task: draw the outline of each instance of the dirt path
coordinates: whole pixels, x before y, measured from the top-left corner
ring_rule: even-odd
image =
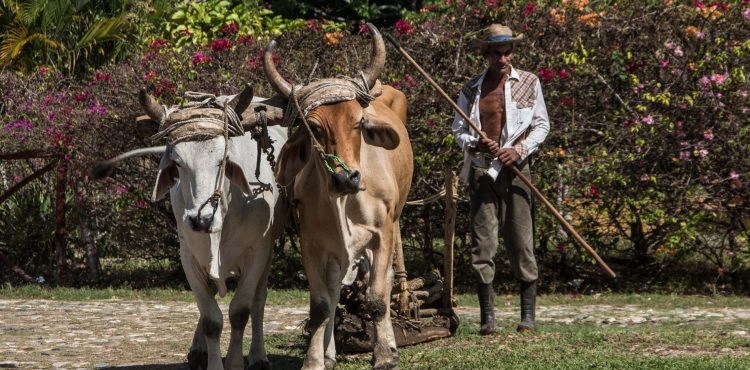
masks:
[[[42,300],[0,300],[0,368],[47,369],[93,369],[138,369],[140,364],[166,364],[158,370],[185,369],[186,350],[198,318],[197,309],[193,303],[174,302],[124,301],[95,301],[73,302]],[[583,306],[539,306],[537,315],[540,322],[569,323],[584,322],[602,325],[637,325],[670,321],[690,322],[706,320],[715,321],[733,321],[739,319],[750,319],[750,309],[700,308],[661,310],[645,309],[635,305],[612,306],[608,305],[587,305]],[[293,307],[267,306],[265,318],[265,329],[268,334],[302,332],[301,322],[307,317],[307,307]],[[515,320],[517,313],[515,307],[498,307],[497,315],[500,320]],[[478,308],[461,308],[458,312],[462,319],[478,320]],[[738,331],[733,335],[748,336],[748,332]]]

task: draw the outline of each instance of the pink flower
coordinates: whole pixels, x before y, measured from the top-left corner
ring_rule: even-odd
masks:
[[[560,69],[557,73],[557,76],[561,79],[565,79],[569,77],[569,76],[568,72],[564,69]]]
[[[566,96],[560,99],[560,105],[565,106],[571,106],[575,104],[575,100],[574,98],[569,96]]]
[[[633,119],[626,119],[623,123],[623,127],[626,128],[628,128],[634,126],[636,123],[637,122]]]
[[[651,125],[654,123],[654,119],[651,115],[645,116],[647,117],[642,118],[642,122],[647,125]]]
[[[394,81],[391,85],[392,87],[397,89],[400,88],[401,84],[402,83],[398,80]]]
[[[702,149],[694,151],[694,156],[698,157],[705,158],[709,153],[707,149]]]
[[[536,4],[532,2],[528,2],[525,6],[523,12],[524,17],[528,17],[533,13],[537,6]]]
[[[232,35],[238,32],[239,28],[238,24],[233,22],[232,23],[226,24],[221,28],[220,32],[225,34],[228,35]]]
[[[249,58],[247,61],[247,65],[252,69],[256,69],[261,63],[260,58]]]
[[[157,78],[156,72],[152,70],[143,76],[143,81],[147,82]]]
[[[150,49],[158,51],[167,46],[167,40],[161,39],[155,39],[150,43],[149,47]]]
[[[98,115],[102,115],[102,116],[107,114],[107,108],[97,102],[93,102],[89,107],[88,109],[89,113]]]
[[[688,151],[680,151],[680,159],[684,160],[688,160],[690,157],[690,152]]]
[[[252,36],[248,35],[239,35],[236,42],[239,45],[243,44],[252,45],[254,42]]]
[[[307,27],[316,31],[321,29],[322,27],[320,23],[315,19],[308,19],[306,22]]]
[[[740,176],[735,170],[731,170],[729,176],[731,180],[739,180]]]
[[[659,61],[659,66],[662,68],[667,68],[665,67],[669,66],[669,60],[666,59],[664,60]]]
[[[734,252],[730,250],[731,251],[727,251],[727,255],[730,257],[731,257],[735,256],[735,252]]]
[[[675,48],[673,52],[675,56],[680,57],[682,57],[684,54],[683,50],[678,46],[679,47]]]
[[[542,81],[547,82],[551,81],[555,76],[556,74],[554,70],[550,68],[544,68],[540,70],[539,71],[539,75],[542,80]]]
[[[211,57],[201,52],[197,52],[193,55],[192,59],[192,63],[194,66],[200,64],[208,63],[211,61]]]
[[[56,113],[54,112],[49,112],[47,115],[48,122],[49,121],[53,121],[56,117]]]
[[[721,74],[716,73],[712,75],[710,79],[716,84],[719,85],[723,84],[728,79],[729,75],[726,71],[725,73]]]
[[[708,129],[703,132],[703,136],[706,140],[710,140],[709,141],[714,139],[714,135],[711,129]]]
[[[31,121],[24,119],[19,119],[11,123],[6,124],[5,128],[8,131],[19,128],[27,129],[29,130],[33,128],[33,124]]]
[[[210,46],[213,51],[218,52],[226,50],[231,49],[232,45],[231,41],[227,39],[223,38],[219,39],[213,40],[210,42]]]
[[[44,67],[40,67],[38,71],[39,76],[45,76],[48,70]]]
[[[133,204],[136,208],[140,208],[144,209],[149,207],[148,201],[147,201],[144,199],[137,199],[139,200],[134,200]]]
[[[600,194],[598,188],[598,187],[591,185],[586,195],[589,197],[594,198],[598,198]]]
[[[105,73],[101,73],[97,72],[94,76],[94,81],[108,81],[111,79],[111,75]]]
[[[489,7],[495,7],[497,4],[497,0],[485,0],[485,5]]]
[[[410,23],[402,19],[399,19],[395,24],[394,26],[396,33],[400,36],[405,34],[410,35],[415,31]]]
[[[707,76],[703,76],[699,81],[700,85],[705,89],[710,87],[711,83],[711,81]]]
[[[750,8],[748,8],[744,10],[742,14],[745,20],[750,20]]]
[[[370,32],[369,31],[367,26],[365,23],[361,23],[358,28],[358,33],[362,34]]]
[[[75,101],[82,102],[86,101],[90,96],[90,93],[84,91],[84,92],[75,93],[73,97]],[[145,82],[145,77],[144,80]]]
[[[408,75],[405,75],[404,79],[406,82],[408,87],[411,88],[415,87],[416,85],[416,83],[413,77],[412,76],[407,74]]]
[[[157,85],[155,90],[154,93],[156,96],[160,96],[163,94],[167,92],[174,92],[175,88],[173,83],[169,81],[160,81]]]

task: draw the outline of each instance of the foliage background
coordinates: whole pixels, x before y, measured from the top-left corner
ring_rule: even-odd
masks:
[[[85,10],[78,19],[125,16],[135,31],[126,38],[92,44],[89,54],[99,57],[77,61],[73,69],[66,58],[36,58],[36,46],[7,62],[0,81],[1,153],[44,148],[63,154],[69,167],[67,201],[69,282],[74,285],[182,285],[173,219],[168,203],[148,203],[158,157],[129,162],[104,182],[90,182],[87,169],[98,160],[150,143],[138,136],[133,118],[141,113],[134,94],[144,86],[165,104],[179,103],[185,90],[232,95],[246,81],[263,97],[273,94],[262,73],[262,50],[271,38],[278,39],[278,68],[289,80],[304,81],[318,62],[314,78],[356,73],[369,57],[369,39],[359,18],[376,18],[383,33],[393,33],[445,90],[456,94],[466,81],[483,70],[483,61],[472,46],[484,26],[497,21],[525,34],[528,41],[517,50],[515,66],[536,73],[542,81],[553,130],[534,162],[536,184],[622,277],[609,282],[539,204],[536,214],[537,257],[542,265],[543,289],[554,291],[679,289],[688,292],[746,292],[750,289],[748,176],[750,172],[748,81],[747,72],[750,49],[750,6],[744,1],[707,3],[690,1],[595,2],[568,0],[540,3],[517,1],[437,1],[402,5],[395,21],[388,2],[360,2],[358,6],[333,15],[312,1],[290,10],[280,2],[210,1],[194,5],[185,2],[172,6],[160,1],[123,1],[117,12]],[[451,110],[391,46],[382,80],[406,92],[409,100],[409,128],[415,151],[415,179],[410,199],[422,199],[441,190],[444,167],[458,171],[461,158],[450,131]],[[53,174],[31,184],[0,205],[0,250],[31,275],[49,278],[54,267],[52,189]],[[442,265],[443,204],[438,203],[424,207],[407,207],[402,224],[409,273],[413,276]],[[305,286],[292,229],[277,245],[272,287]],[[470,290],[474,281],[469,268],[467,202],[458,203],[456,275],[459,286]],[[0,161],[3,191],[46,163],[42,160]],[[102,260],[102,274],[95,279],[86,273],[91,243]],[[507,267],[500,261],[497,284],[508,291],[514,286]],[[2,46],[13,27],[7,11],[11,1],[3,1]],[[7,270],[0,275],[4,281],[15,282],[19,278]]]

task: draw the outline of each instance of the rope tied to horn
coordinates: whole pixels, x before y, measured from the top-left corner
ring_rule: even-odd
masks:
[[[226,132],[228,137],[237,136],[242,136],[245,132],[239,116],[229,102],[234,96],[217,96],[207,93],[190,91],[186,91],[185,96],[192,101],[180,105],[168,107],[163,105],[165,113],[162,118],[159,131],[149,138],[153,142],[161,140],[171,135],[178,129],[190,124],[205,123],[210,123]],[[213,108],[223,110],[224,119],[220,119],[208,116],[185,119],[176,121],[171,123],[165,127],[165,123],[169,121],[169,116],[176,112],[203,108]],[[214,136],[198,131],[186,132],[170,138],[169,144],[172,145],[180,141],[187,140],[194,140]]]

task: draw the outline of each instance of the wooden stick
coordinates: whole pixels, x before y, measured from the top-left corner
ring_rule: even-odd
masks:
[[[612,270],[595,251],[576,231],[541,193],[518,169],[515,165],[505,167],[509,167],[515,175],[521,179],[553,214],[574,239],[594,258],[599,265],[611,278],[615,278],[616,274]],[[478,133],[483,139],[487,139],[486,135],[470,118],[467,114],[460,109],[450,96],[446,94],[442,88],[423,70],[399,44],[391,35],[385,34],[385,36],[404,57],[423,75],[445,100],[449,103],[456,113],[460,115],[474,131]]]

